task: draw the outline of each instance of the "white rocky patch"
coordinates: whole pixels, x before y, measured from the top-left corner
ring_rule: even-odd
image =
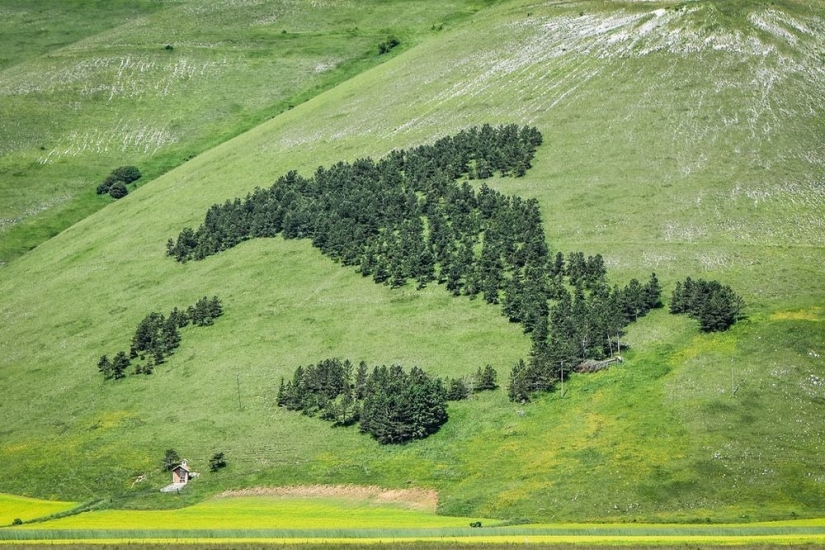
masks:
[[[178,141],[178,137],[166,127],[156,127],[140,123],[139,121],[126,121],[122,119],[110,128],[98,128],[82,132],[74,131],[65,136],[59,145],[37,159],[39,164],[47,164],[63,157],[73,157],[86,153],[128,152],[154,155],[161,147]]]

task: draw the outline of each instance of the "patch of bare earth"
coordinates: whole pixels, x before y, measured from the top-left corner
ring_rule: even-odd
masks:
[[[299,486],[275,487],[259,487],[226,491],[219,494],[217,498],[260,496],[300,498],[336,498],[361,501],[368,504],[377,505],[395,505],[414,510],[431,512],[435,513],[438,502],[438,494],[435,490],[419,488],[399,489],[388,489],[376,486],[340,485],[303,485]]]

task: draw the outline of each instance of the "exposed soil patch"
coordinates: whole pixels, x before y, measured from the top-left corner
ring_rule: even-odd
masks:
[[[388,489],[375,486],[341,485],[304,485],[300,486],[276,487],[259,487],[226,491],[216,497],[223,498],[253,496],[292,497],[305,498],[338,498],[364,501],[369,504],[378,505],[399,505],[405,508],[422,511],[435,512],[438,504],[438,494],[435,490],[419,488],[401,489]]]

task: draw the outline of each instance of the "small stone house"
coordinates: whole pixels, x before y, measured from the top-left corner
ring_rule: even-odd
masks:
[[[181,464],[172,469],[172,484],[179,484],[183,485],[187,484],[192,477],[192,473],[189,469],[187,460],[182,460]]]
[[[161,492],[175,492],[179,491],[192,479],[199,476],[198,472],[194,472],[189,469],[187,460],[182,460],[180,465],[175,466],[172,470],[172,483],[162,488],[161,487]]]

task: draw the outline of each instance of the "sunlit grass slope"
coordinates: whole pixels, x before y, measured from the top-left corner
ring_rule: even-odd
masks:
[[[745,521],[825,514],[822,407],[825,402],[825,289],[822,284],[825,206],[823,131],[825,21],[821,8],[807,3],[685,3],[535,3],[518,1],[496,6],[198,158],[85,220],[0,271],[0,383],[4,389],[0,489],[15,493],[76,499],[106,494],[132,506],[175,506],[228,487],[304,483],[354,483],[437,488],[443,514],[540,520]],[[511,363],[529,352],[529,341],[491,305],[449,297],[442,288],[390,290],[326,260],[305,241],[256,240],[200,262],[179,265],[164,256],[164,243],[186,225],[197,225],[209,205],[268,184],[289,168],[308,174],[320,164],[386,153],[484,122],[535,124],[546,138],[527,177],[492,181],[499,190],[539,199],[551,248],[603,254],[615,283],[657,272],[668,294],[676,280],[688,276],[720,279],[746,298],[748,318],[723,335],[700,335],[694,322],[659,310],[630,329],[625,365],[595,375],[575,376],[558,392],[526,405],[510,404],[502,391],[450,406],[450,420],[435,437],[401,447],[381,447],[352,429],[339,429],[273,406],[277,383],[297,366],[335,355],[375,363],[401,362],[453,377],[491,362],[505,380]],[[146,313],[188,304],[205,294],[221,296],[227,313],[212,327],[185,332],[180,350],[151,377],[104,383],[95,368],[97,356],[126,348],[135,325]],[[164,449],[172,447],[204,473],[177,499],[156,492],[168,479],[159,468]],[[225,451],[230,467],[214,475],[206,471],[210,455]],[[144,472],[149,481],[131,485]]]
[[[77,505],[76,503],[55,501],[50,501],[28,498],[5,494],[0,494],[0,526],[10,525],[16,519],[24,521],[46,516],[69,510]]]
[[[379,56],[378,45],[392,35],[400,39],[399,52],[489,3],[484,0],[458,0],[443,2],[366,0],[357,2],[276,0],[247,2],[234,0],[159,2],[152,1],[4,0],[0,3],[0,224],[0,266],[104,205],[112,199],[95,197],[95,187],[115,166],[138,165],[147,180],[395,54]]]

